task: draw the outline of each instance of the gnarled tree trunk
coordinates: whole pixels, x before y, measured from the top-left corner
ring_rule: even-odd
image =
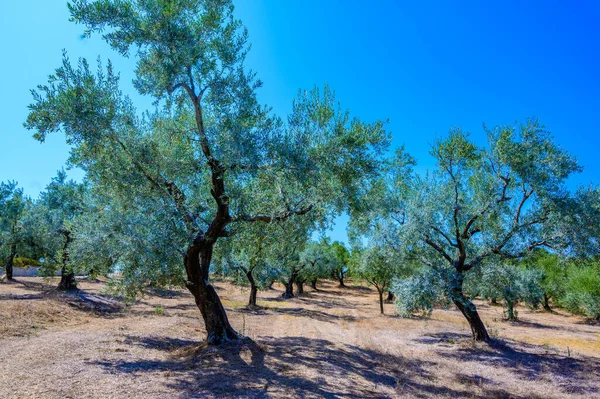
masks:
[[[16,248],[16,244],[11,244],[10,248],[10,252],[6,265],[6,278],[8,281],[13,280],[13,265],[14,257],[15,259],[17,253]]]
[[[461,272],[457,272],[459,276],[454,280],[451,292],[451,299],[467,320],[472,331],[473,339],[476,341],[490,342],[490,338],[484,325],[477,311],[476,306],[463,294],[463,281],[464,277]]]
[[[296,273],[294,270],[291,275],[287,282],[285,284],[285,291],[282,295],[283,298],[287,299],[292,298],[294,297],[293,286],[294,282],[296,278]]]
[[[63,246],[62,261],[61,276],[61,280],[58,286],[58,289],[63,291],[74,290],[76,289],[75,273],[71,270],[67,271],[67,264],[69,259],[69,255],[68,248],[72,240],[70,232],[63,230],[62,233],[65,237],[65,241]]]
[[[237,340],[239,337],[238,333],[231,327],[222,304],[213,286],[209,283],[208,276],[210,264],[212,256],[214,243],[203,239],[199,239],[189,246],[184,259],[188,280],[185,285],[195,298],[195,302],[201,313],[204,320],[207,333],[207,340],[208,344],[217,345],[230,341]]]
[[[543,296],[543,307],[545,311],[551,312],[552,310],[549,304],[549,297],[548,295],[544,293]]]
[[[394,296],[393,292],[388,290],[388,295],[386,299],[386,302],[391,303],[395,298],[395,294]]]
[[[305,280],[296,279],[297,292],[299,296],[300,295],[304,293],[304,286]]]
[[[314,291],[318,291],[317,286],[317,280],[316,278],[312,280],[311,281],[311,286]]]
[[[250,284],[250,293],[248,306],[251,307],[256,307],[257,305],[257,286],[254,279],[253,274],[253,269],[248,269],[245,274]]]
[[[514,310],[514,303],[509,301],[506,301],[507,313],[507,319],[511,321],[515,321],[517,320],[517,316]]]
[[[337,278],[339,282],[338,288],[344,288],[346,287],[344,281],[344,274],[343,270],[342,270],[338,272]]]

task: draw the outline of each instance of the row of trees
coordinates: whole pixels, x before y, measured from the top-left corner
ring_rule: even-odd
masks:
[[[18,188],[16,182],[6,182],[0,183],[0,254],[5,261],[6,277],[10,281],[13,277],[13,264],[17,258],[21,264],[30,264],[41,267],[43,274],[54,275],[59,268],[61,273],[60,289],[67,290],[75,288],[74,272],[69,261],[73,236],[73,221],[84,212],[85,185],[66,179],[65,171],[60,171],[35,202],[23,195],[22,189]]]
[[[573,194],[564,188],[567,177],[581,169],[574,157],[556,145],[548,132],[535,119],[522,125],[487,129],[488,146],[478,146],[458,128],[431,146],[438,167],[424,176],[414,173],[415,160],[401,148],[389,156],[390,138],[382,121],[365,123],[340,106],[331,89],[300,91],[287,118],[279,118],[257,100],[256,92],[262,83],[243,65],[249,48],[247,31],[233,16],[233,6],[230,0],[195,1],[77,0],[68,3],[72,21],[84,25],[86,37],[98,32],[113,49],[127,57],[134,54],[137,64],[134,86],[140,94],[154,97],[155,109],[142,114],[120,90],[119,79],[110,62],[93,72],[85,58],[74,64],[65,55],[62,65],[35,91],[26,125],[41,142],[51,133],[62,131],[72,148],[69,162],[87,172],[86,198],[65,207],[48,198],[48,227],[41,228],[56,240],[53,258],[56,264],[71,264],[101,272],[118,269],[123,277],[110,283],[116,289],[133,294],[148,285],[184,284],[192,294],[204,320],[209,343],[216,344],[238,339],[210,279],[211,270],[244,275],[251,287],[250,304],[256,304],[256,289],[276,278],[285,280],[286,296],[321,277],[335,276],[342,284],[348,266],[378,289],[381,304],[393,281],[414,281],[416,269],[462,312],[478,341],[490,339],[464,284],[472,276],[487,276],[486,268],[509,259],[524,259],[534,248],[547,247],[558,253],[592,254],[597,248],[598,190],[587,187]],[[351,215],[352,258],[337,244],[309,241],[316,231],[323,231],[342,211]],[[2,201],[7,204],[23,194],[8,186]],[[21,241],[9,237],[5,241],[14,259]],[[7,219],[5,231],[20,224]],[[21,234],[16,226],[10,237]]]

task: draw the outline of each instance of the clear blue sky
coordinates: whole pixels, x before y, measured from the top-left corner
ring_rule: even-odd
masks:
[[[586,171],[571,181],[573,185],[600,181],[600,3],[595,1],[501,1],[493,2],[471,1],[452,2],[444,1],[385,1],[363,2],[323,0],[245,0],[236,2],[236,13],[248,28],[253,46],[247,62],[265,83],[259,97],[281,115],[286,115],[297,90],[327,83],[336,91],[341,104],[365,120],[389,119],[394,145],[405,144],[408,151],[418,158],[421,170],[434,166],[428,154],[429,143],[453,126],[461,126],[483,144],[482,122],[490,126],[510,123],[532,116],[539,117],[555,135],[559,144],[578,156]],[[28,194],[35,197],[67,159],[68,149],[60,135],[50,136],[45,144],[36,143],[22,126],[31,98],[29,90],[39,84],[59,65],[63,47],[73,59],[83,56],[93,60],[98,56],[111,58],[122,75],[124,91],[131,94],[132,61],[120,58],[98,38],[81,40],[82,27],[69,22],[65,0],[30,0],[26,1],[4,1],[0,10],[0,38],[2,57],[0,64],[0,180],[16,179]],[[343,220],[333,232],[334,239],[344,238]],[[150,101],[136,97],[141,106],[149,106]],[[80,178],[82,173],[70,171],[71,177]]]

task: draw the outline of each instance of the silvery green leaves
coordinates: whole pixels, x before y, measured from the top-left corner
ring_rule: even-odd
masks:
[[[72,65],[65,51],[63,58],[63,65],[57,69],[54,74],[49,76],[47,85],[40,85],[37,89],[32,91],[34,101],[30,106],[30,113],[25,124],[28,129],[35,130],[34,138],[44,142],[47,134],[63,130],[68,143],[77,146],[84,144],[93,148],[103,142],[107,136],[114,135],[119,129],[124,129],[133,124],[135,119],[128,101],[122,97],[118,85],[119,77],[114,73],[110,61],[105,71],[98,59],[98,68],[96,73],[92,72],[86,59],[80,59],[76,68]]]
[[[450,304],[448,284],[449,279],[444,276],[439,275],[442,271],[427,267],[423,267],[418,269],[410,276],[403,278],[396,278],[392,283],[392,292],[396,295],[395,303],[398,314],[402,317],[410,318],[416,315],[425,316],[429,316],[435,307],[439,305],[446,306]]]
[[[54,275],[61,267],[63,271],[79,269],[80,264],[69,262],[75,226],[87,209],[87,188],[85,183],[77,183],[72,180],[68,180],[65,171],[61,170],[57,174],[40,194],[39,199],[34,203],[23,222],[39,254],[44,260],[41,265],[41,273],[47,275]]]
[[[491,263],[482,268],[480,273],[471,273],[467,279],[465,289],[483,298],[494,300],[501,300],[505,309],[506,316],[510,320],[516,320],[518,316],[515,306],[520,302],[524,303],[533,308],[537,308],[541,304],[544,292],[542,286],[543,280],[543,276],[541,271],[537,269],[527,268],[508,263]]]

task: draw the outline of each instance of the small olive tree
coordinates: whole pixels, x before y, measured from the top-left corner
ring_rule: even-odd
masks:
[[[374,245],[357,251],[353,263],[353,272],[358,276],[363,279],[376,288],[379,297],[380,313],[384,314],[384,294],[389,291],[395,278],[402,276],[405,271],[399,258],[396,253],[383,246],[376,246]]]
[[[392,281],[392,291],[395,296],[395,304],[398,314],[402,317],[409,318],[416,314],[420,316],[429,316],[432,312],[435,306],[447,307],[450,301],[448,295],[448,286],[444,284],[448,279],[443,276],[439,276],[438,273],[444,273],[445,269],[439,270],[429,267],[422,267],[405,278],[397,278]]]
[[[487,298],[502,299],[505,310],[505,315],[508,320],[515,321],[518,317],[518,312],[514,309],[518,302],[522,302],[534,309],[538,307],[542,302],[543,298],[543,290],[542,286],[543,276],[541,271],[533,268],[529,269],[506,263],[493,263],[482,268],[480,276],[471,275],[476,278],[468,278],[465,284],[465,289],[472,292],[475,291],[483,298]]]
[[[43,253],[44,261],[41,268],[42,274],[55,276],[57,265],[61,270],[61,278],[58,288],[62,290],[72,290],[76,288],[74,264],[70,260],[70,256],[74,239],[74,222],[85,212],[85,196],[86,188],[84,184],[77,183],[72,180],[68,180],[65,172],[61,169],[41,193],[32,210],[25,218],[23,223],[31,236],[34,243]]]
[[[0,255],[5,262],[6,280],[13,280],[13,263],[18,254],[24,250],[27,245],[27,233],[23,226],[23,219],[28,211],[31,207],[31,201],[23,195],[23,190],[17,186],[17,182],[12,181],[0,183]]]

